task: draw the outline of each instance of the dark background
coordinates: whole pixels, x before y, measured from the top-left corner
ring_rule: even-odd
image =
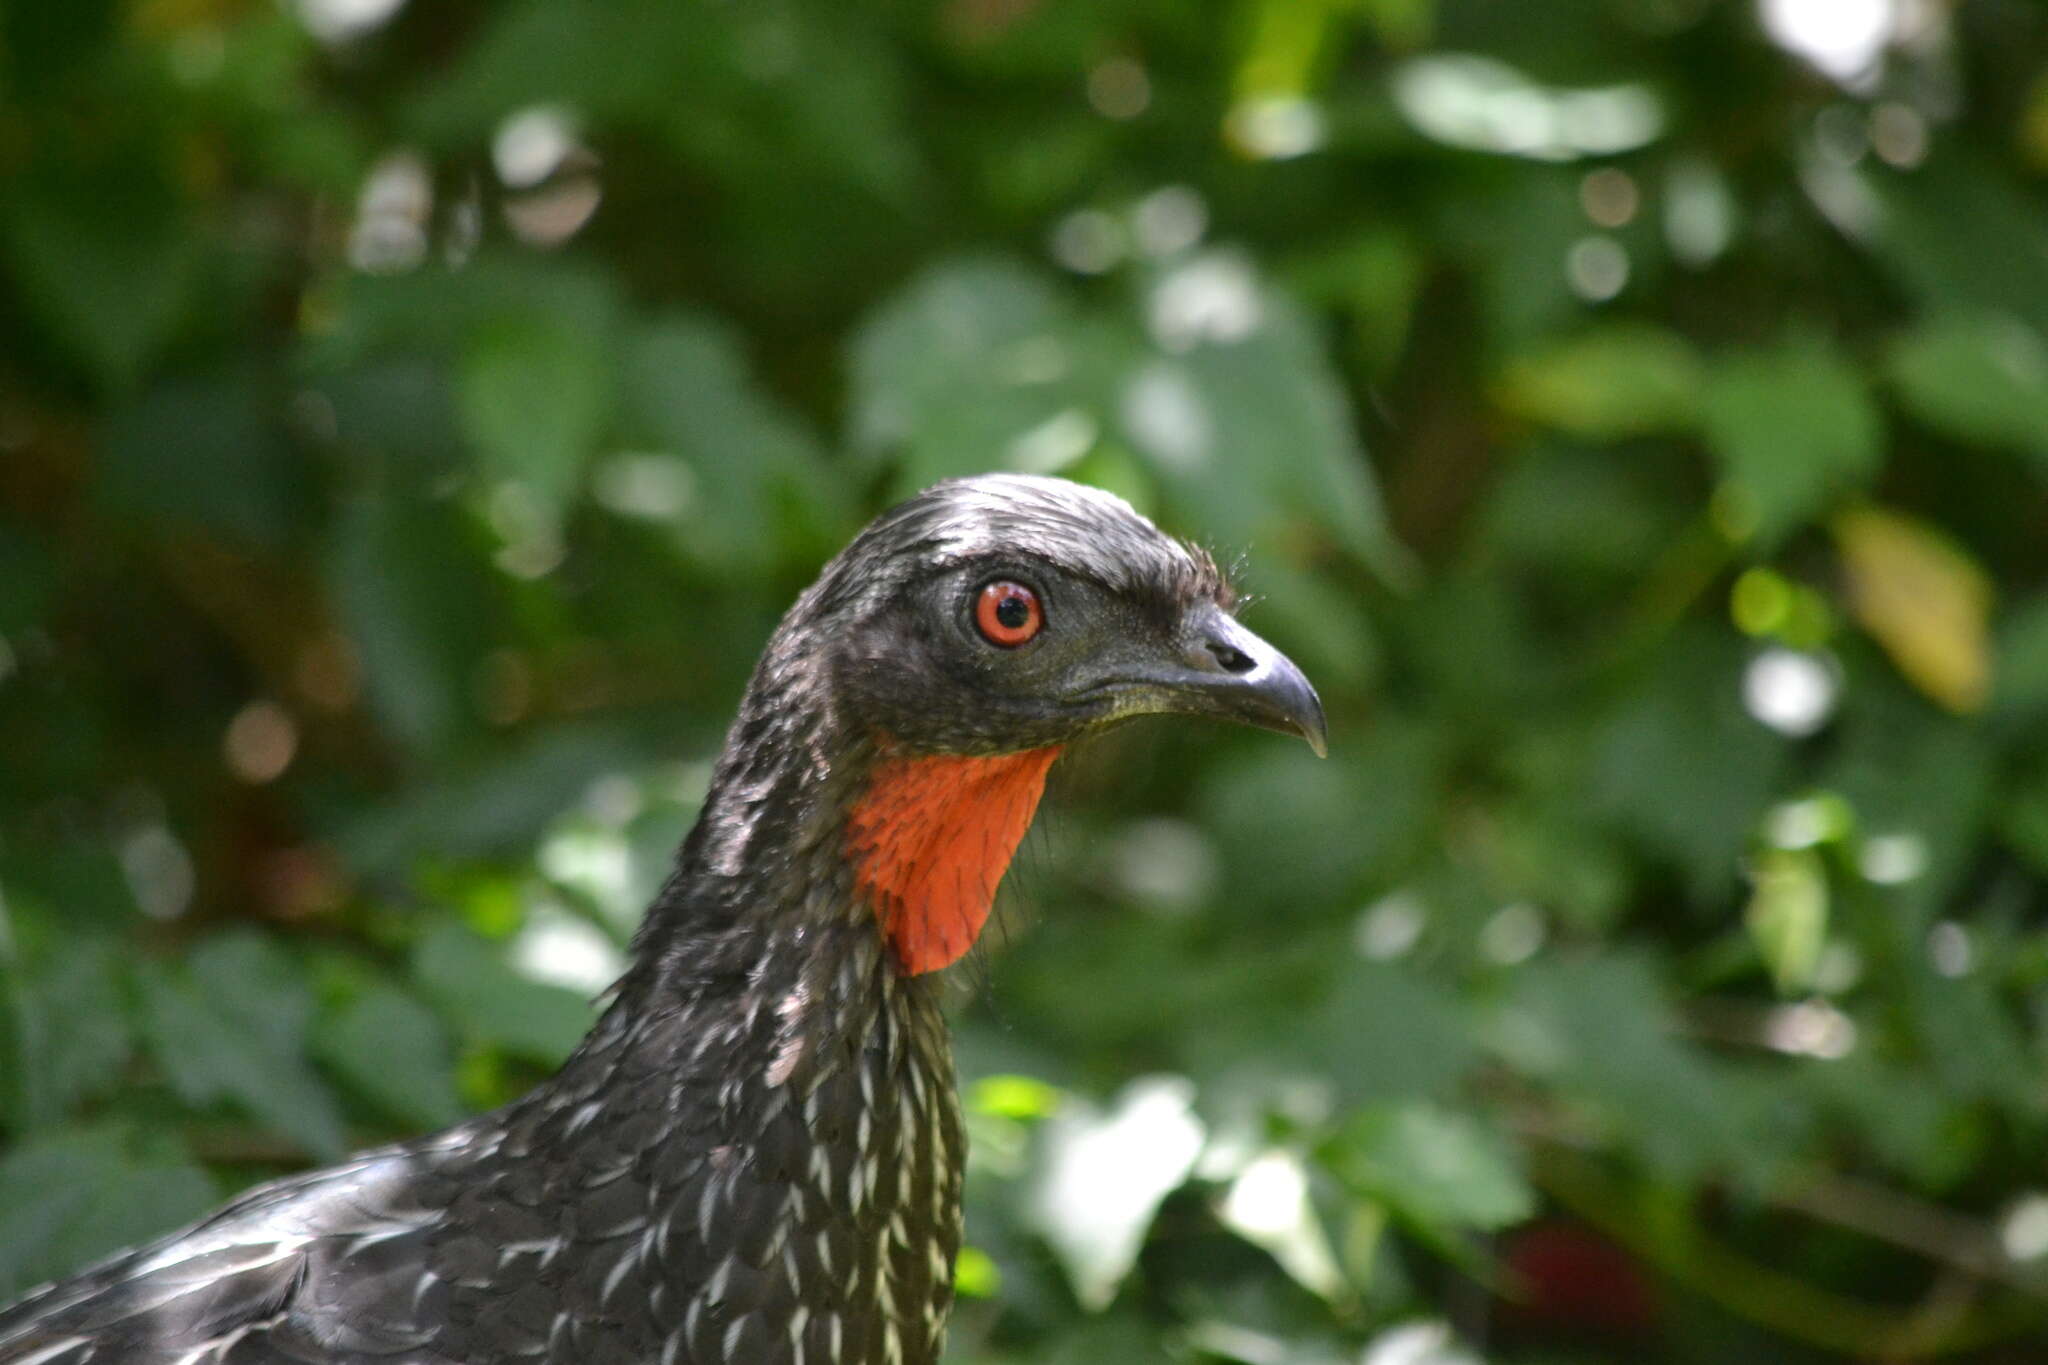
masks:
[[[1299,659],[1329,703],[1333,752],[1194,724],[1137,726],[1065,762],[983,953],[961,973],[960,1045],[976,1145],[954,1357],[963,1362],[1236,1361],[1251,1365],[2041,1359],[2047,1318],[2048,498],[2048,10],[2020,0],[1232,0],[609,0],[12,0],[0,41],[0,1293],[171,1226],[246,1184],[504,1101],[570,1047],[691,810],[751,659],[790,596],[873,510],[938,476],[1010,465],[1097,481],[1242,564],[1252,623]]]

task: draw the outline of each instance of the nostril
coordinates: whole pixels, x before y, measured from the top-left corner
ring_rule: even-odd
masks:
[[[1253,671],[1257,665],[1255,660],[1245,652],[1226,642],[1212,641],[1205,646],[1226,672],[1239,675]]]

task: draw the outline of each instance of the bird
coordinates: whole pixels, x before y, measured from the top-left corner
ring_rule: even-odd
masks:
[[[645,915],[597,1023],[553,1077],[498,1111],[256,1188],[191,1226],[35,1291],[0,1315],[0,1365],[626,1365],[930,1365],[941,1355],[962,1228],[964,1133],[942,1003],[942,970],[971,951],[1059,753],[1100,730],[1144,714],[1205,716],[1293,734],[1324,754],[1327,726],[1317,694],[1296,664],[1236,619],[1240,602],[1208,552],[1167,535],[1113,494],[1053,477],[995,473],[940,482],[876,517],[803,591],[772,634],[744,692],[695,824]]]

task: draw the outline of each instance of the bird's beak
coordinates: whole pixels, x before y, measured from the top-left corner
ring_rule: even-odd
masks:
[[[1129,662],[1102,688],[1118,696],[1117,713],[1168,712],[1209,716],[1295,735],[1305,740],[1319,757],[1327,756],[1327,727],[1319,696],[1299,668],[1281,652],[1215,605],[1205,604],[1194,608],[1184,622],[1168,659]]]

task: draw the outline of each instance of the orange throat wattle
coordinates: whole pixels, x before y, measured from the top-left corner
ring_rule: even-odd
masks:
[[[882,759],[848,821],[847,846],[858,890],[872,907],[903,971],[913,975],[952,964],[972,947],[989,913],[998,886],[1031,821],[1058,747],[992,757],[891,757]]]

